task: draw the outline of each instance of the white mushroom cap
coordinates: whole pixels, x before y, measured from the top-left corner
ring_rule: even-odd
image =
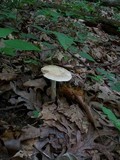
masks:
[[[72,77],[71,73],[67,70],[64,68],[54,65],[48,65],[44,67],[41,69],[41,70],[43,74],[43,76],[51,80],[60,82],[63,81],[69,81]]]

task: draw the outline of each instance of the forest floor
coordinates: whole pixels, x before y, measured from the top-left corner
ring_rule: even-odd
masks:
[[[88,12],[89,17],[81,17],[76,15],[77,6],[71,9],[69,5],[63,5],[56,3],[49,2],[40,7],[36,6],[25,6],[20,9],[14,8],[11,10],[3,8],[1,11],[0,34],[0,45],[1,49],[0,60],[0,160],[58,160],[120,160],[120,25],[118,18],[118,27],[100,22],[91,21],[89,13],[94,11],[90,2],[86,8],[84,3],[79,4],[81,8],[82,12]],[[57,96],[55,100],[51,100],[51,85],[50,80],[46,79],[40,69],[47,65],[56,65],[65,68],[71,72],[72,77],[69,82],[61,82],[57,83]],[[99,10],[100,16],[107,21],[115,20],[116,10],[112,7],[108,7],[102,6]],[[20,41],[16,41],[16,39],[28,41],[38,47],[40,51],[32,51],[34,47]],[[4,28],[5,35],[8,28],[14,29],[8,35],[4,36],[3,29]],[[68,7],[63,11],[63,6]],[[12,39],[14,44],[9,43]],[[93,12],[91,16],[96,16]]]

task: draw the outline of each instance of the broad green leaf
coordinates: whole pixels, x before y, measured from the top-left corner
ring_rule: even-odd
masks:
[[[108,119],[112,122],[117,129],[120,130],[120,120],[118,119],[117,118],[113,112],[109,109],[103,106],[101,106],[103,112],[107,115]]]
[[[9,35],[9,34],[13,32],[13,30],[8,28],[0,28],[0,37],[5,37]]]
[[[111,89],[114,90],[118,92],[120,92],[120,82],[115,82],[117,83],[113,83],[111,86]]]
[[[90,55],[85,52],[81,51],[80,53],[79,51],[80,56],[84,58],[85,58],[90,61],[95,62],[95,61]]]
[[[105,71],[104,69],[98,68],[97,67],[97,71],[103,75],[104,76],[111,81],[115,81],[115,74],[110,73],[109,71]]]
[[[37,14],[38,15],[45,15],[45,16],[50,18],[54,21],[58,21],[57,20],[60,16],[60,12],[59,14],[56,10],[50,9],[42,9],[38,11]]]
[[[16,53],[15,49],[11,48],[8,48],[6,47],[2,49],[2,53],[9,56],[15,56],[16,54]]]
[[[17,20],[16,19],[17,14],[14,12],[13,13],[11,12],[8,13],[7,11],[6,18],[8,18],[13,20]]]
[[[94,80],[98,82],[102,82],[103,78],[101,75],[89,75],[87,76]]]
[[[76,47],[72,45],[69,47],[69,51],[76,54],[79,52],[79,49]]]
[[[14,40],[6,40],[4,41],[7,48],[15,48],[13,49],[24,51],[22,50],[26,51],[25,50],[31,51],[32,50],[37,51],[41,50],[39,48],[32,44],[32,43],[21,40],[16,39]]]
[[[62,47],[66,50],[74,43],[74,39],[71,37],[59,32],[52,32],[57,38]]]
[[[73,38],[62,33],[48,30],[46,30],[39,26],[33,25],[32,26],[32,27],[37,28],[37,29],[42,31],[46,33],[47,34],[54,34],[57,38],[62,47],[66,50],[74,43],[74,39]]]
[[[116,128],[119,130],[120,130],[120,120],[117,119],[115,123]]]
[[[103,106],[102,105],[102,110],[108,117],[111,121],[116,121],[117,119],[113,112],[109,109]]]

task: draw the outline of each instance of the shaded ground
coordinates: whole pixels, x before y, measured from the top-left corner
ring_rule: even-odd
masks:
[[[53,9],[49,9],[45,7],[36,10],[33,8],[28,8],[17,13],[18,22],[12,23],[4,19],[1,27],[12,27],[17,28],[18,32],[13,33],[6,37],[6,39],[24,39],[29,41],[41,48],[41,51],[37,52],[16,50],[16,54],[10,57],[5,54],[0,55],[0,125],[0,159],[23,160],[40,160],[55,159],[60,160],[64,159],[85,160],[97,160],[101,159],[106,160],[120,160],[120,95],[119,88],[114,85],[120,81],[120,40],[119,36],[114,35],[111,31],[109,35],[102,27],[102,24],[93,24],[74,17],[68,17],[56,10],[52,13]],[[41,68],[48,64],[52,64],[64,67],[72,73],[72,79],[67,83],[57,83],[57,97],[55,102],[51,101],[50,81],[43,77],[41,70]],[[110,10],[108,9],[109,12],[105,11],[105,17],[109,19]],[[60,33],[64,33],[61,38]]]

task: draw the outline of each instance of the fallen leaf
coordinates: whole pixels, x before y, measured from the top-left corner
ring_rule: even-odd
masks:
[[[82,136],[80,132],[75,133],[77,134],[77,143],[73,146],[72,147],[68,146],[68,152],[73,154],[74,155],[78,158],[78,160],[89,158],[92,158],[94,154],[94,153],[90,152],[92,153],[88,152],[91,150],[91,151],[96,150],[100,152],[101,153],[100,158],[103,155],[105,155],[106,158],[108,158],[108,160],[112,160],[114,159],[113,156],[112,152],[114,149],[114,143],[112,146],[112,144],[110,145],[104,143],[106,142],[107,142],[107,135],[110,136],[110,135],[115,136],[116,136],[116,133],[113,131],[99,131],[99,133],[97,133],[91,126],[88,131],[84,136],[84,139]],[[94,141],[98,138],[103,136],[106,136],[106,140],[105,138],[103,143],[105,144],[101,144],[103,142],[99,141],[101,142]],[[110,143],[109,141],[108,143]]]
[[[0,80],[3,81],[10,81],[16,79],[17,75],[14,73],[0,73]]]
[[[24,104],[27,108],[31,110],[35,110],[35,109],[39,111],[40,109],[41,103],[39,99],[38,100],[39,97],[35,91],[31,88],[30,87],[29,92],[25,91],[20,91],[22,90],[17,89],[16,85],[13,83],[11,83],[11,86],[14,92],[19,96],[17,100],[17,102],[20,102],[18,103],[23,102],[24,102]]]
[[[7,150],[10,155],[13,155],[18,152],[21,148],[21,144],[19,139],[9,139],[11,140],[4,141],[4,144]]]
[[[99,92],[98,97],[99,98],[103,99],[105,103],[106,102],[112,101],[117,102],[118,105],[120,105],[120,96],[116,95],[113,91],[111,91],[109,87],[105,86],[99,86],[99,88],[101,92]]]
[[[44,79],[42,78],[38,79],[30,80],[24,83],[23,86],[28,87],[35,87],[37,90],[38,88],[41,89],[43,92],[44,87],[47,85]]]
[[[36,128],[30,125],[29,126],[22,129],[22,133],[19,139],[20,141],[29,140],[27,139],[32,139],[36,138],[40,136],[40,128]]]

